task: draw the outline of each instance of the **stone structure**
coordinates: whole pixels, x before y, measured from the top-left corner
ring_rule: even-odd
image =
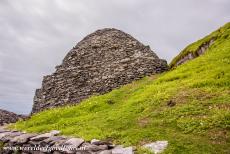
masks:
[[[56,71],[51,75],[45,76],[43,80],[41,89],[37,89],[34,99],[34,103],[32,113],[35,113],[46,109],[64,105],[78,103],[82,100],[87,98],[92,95],[97,94],[102,94],[110,91],[115,88],[141,78],[148,75],[162,72],[168,69],[167,62],[158,58],[158,56],[151,50],[149,46],[146,46],[141,43],[128,34],[116,29],[105,28],[105,29],[99,30],[87,36],[74,47],[65,57],[61,65],[56,67]]]
[[[41,134],[34,134],[16,131],[10,131],[0,126],[0,153],[9,154],[17,153],[30,154],[134,154],[134,147],[124,147],[120,145],[114,145],[108,141],[102,141],[94,139],[88,142],[83,139],[63,136],[56,136],[61,132],[56,130],[47,133]]]
[[[40,134],[35,134],[16,131],[8,130],[4,127],[0,127],[0,153],[7,154],[19,153],[28,154],[134,154],[137,147],[124,147],[121,145],[115,145],[111,143],[113,142],[108,141],[104,141],[93,139],[90,141],[85,141],[84,139],[64,136],[58,136],[61,131],[54,130],[48,133]],[[156,154],[163,152],[168,146],[168,141],[157,141],[146,144],[141,147],[147,149]]]
[[[6,124],[10,123],[14,123],[20,119],[22,119],[26,118],[26,116],[20,115],[15,114],[15,113],[0,109],[0,126]]]

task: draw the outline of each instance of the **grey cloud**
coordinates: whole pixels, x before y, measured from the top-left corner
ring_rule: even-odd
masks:
[[[0,3],[0,67],[0,108],[2,108],[19,113],[29,113],[31,109],[35,89],[40,87],[43,76],[52,73],[56,65],[60,64],[62,59],[72,47],[86,35],[98,29],[106,27],[114,27],[129,33],[145,44],[150,46],[161,58],[166,58],[169,62],[182,49],[188,44],[204,36],[214,30],[228,21],[230,16],[230,0],[176,0],[172,1],[160,0],[72,0],[8,0],[1,0]]]

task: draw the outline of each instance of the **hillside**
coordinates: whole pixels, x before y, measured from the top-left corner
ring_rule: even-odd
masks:
[[[180,54],[175,57],[169,65],[172,68],[185,62],[187,62],[183,60],[192,59],[193,59],[199,56],[205,52],[207,48],[212,45],[214,41],[219,40],[229,39],[229,35],[230,23],[226,23],[226,24],[218,29],[207,36],[191,44],[181,51]]]
[[[95,138],[112,140],[114,143],[119,144],[139,146],[145,143],[157,140],[165,140],[169,141],[169,146],[163,153],[184,153],[188,154],[211,153],[230,153],[230,147],[230,76],[230,30],[228,25],[224,28],[223,33],[219,34],[213,45],[209,47],[204,55],[179,66],[175,69],[165,73],[144,78],[122,87],[104,95],[94,96],[85,100],[79,105],[68,107],[62,107],[41,112],[34,115],[28,121],[21,121],[11,127],[21,130],[25,130],[29,132],[47,132],[54,129],[61,130],[62,134],[81,137],[87,140]],[[201,40],[187,47],[186,49],[191,48],[195,49],[201,44]],[[144,153],[142,148],[138,148],[139,153]],[[209,38],[217,32],[215,32],[203,39]],[[184,50],[180,55],[184,53]]]

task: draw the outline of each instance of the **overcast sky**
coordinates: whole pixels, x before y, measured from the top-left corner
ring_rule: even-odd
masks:
[[[43,76],[52,73],[56,65],[60,64],[63,58],[72,47],[85,36],[98,29],[109,27],[113,27],[124,31],[130,34],[146,45],[150,45],[153,51],[157,53],[160,58],[167,59],[168,62],[175,56],[187,45],[206,35],[230,20],[230,0],[130,0],[0,0],[0,108],[6,109],[18,113],[30,113],[32,106],[34,93],[35,89],[40,87]]]

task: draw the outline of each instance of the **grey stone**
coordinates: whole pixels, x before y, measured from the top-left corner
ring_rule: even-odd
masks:
[[[22,135],[14,137],[14,138],[10,140],[11,141],[9,142],[22,144],[28,142],[30,138],[35,137],[33,136],[37,136],[34,134],[22,134]]]
[[[56,130],[52,130],[50,133],[55,136],[56,135],[60,134],[60,131]]]
[[[95,139],[93,139],[89,142],[92,144],[97,145],[112,145],[112,143],[108,141],[103,141]]]
[[[66,56],[63,60],[62,64],[56,67],[56,71],[52,74],[44,77],[42,83],[42,87],[36,90],[32,112],[35,113],[46,109],[75,103],[79,103],[84,99],[88,98],[95,93],[99,94],[103,94],[123,85],[148,75],[159,73],[168,69],[167,62],[159,58],[149,47],[144,45],[128,34],[116,29],[110,28],[104,28],[106,29],[99,30],[87,36],[74,47]]]
[[[110,150],[106,150],[99,152],[99,154],[112,154],[112,151]]]
[[[1,133],[0,136],[0,141],[5,142],[7,142],[13,139],[14,137],[19,136],[23,133],[19,132],[4,132],[6,133]]]
[[[134,154],[133,149],[132,147],[128,147],[124,148],[122,147],[114,147],[116,148],[112,149],[112,154]]]
[[[4,110],[0,109],[0,126],[1,126],[5,124],[14,123],[19,120],[21,119],[25,119],[27,117],[23,115],[18,115],[12,112],[11,112]]]
[[[91,145],[85,146],[85,150],[89,151],[93,151],[94,152],[104,150],[108,150],[108,146],[106,145],[102,145],[96,146],[98,145],[89,144]]]
[[[89,142],[92,144],[99,142],[101,140],[93,139]]]
[[[146,143],[143,147],[148,149],[152,151],[153,153],[157,154],[163,152],[163,150],[167,148],[168,144],[168,141],[158,141],[151,143],[147,144]]]
[[[69,139],[65,142],[62,144],[68,146],[78,147],[85,141],[83,139],[79,138],[73,138]]]
[[[31,141],[41,141],[48,138],[53,136],[53,134],[51,133],[46,133],[44,134],[43,134],[36,136],[32,138],[31,137]]]
[[[66,139],[65,137],[59,136],[53,136],[48,138],[44,140],[43,140],[41,144],[47,145],[45,144],[47,144],[51,146],[55,144],[59,144],[64,142]]]

